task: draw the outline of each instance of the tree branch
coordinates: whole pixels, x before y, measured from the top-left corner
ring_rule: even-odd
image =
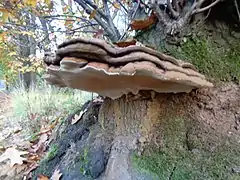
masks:
[[[160,9],[158,4],[152,3],[151,5],[151,9],[155,12],[158,19],[165,27],[168,23],[169,17],[166,16],[161,9]]]
[[[234,2],[238,16],[239,20],[240,23],[240,14],[238,6],[237,0],[234,0]]]
[[[180,7],[178,3],[178,0],[172,0],[172,3],[178,13],[180,13]]]
[[[127,15],[129,13],[126,7],[122,4],[120,0],[116,0],[124,10]]]
[[[132,16],[131,19],[132,21],[134,19],[138,9],[140,6],[140,0],[139,0],[136,8],[134,11]],[[126,30],[122,36],[118,39],[120,41],[124,38],[128,30],[130,29],[131,24],[130,22]]]
[[[82,0],[86,3],[84,4],[87,4],[91,7],[98,12],[103,19],[107,20],[107,16],[106,15],[102,10],[98,8],[98,6],[91,1],[87,0]]]
[[[47,19],[56,18],[57,19],[59,17],[67,17],[81,19],[83,21],[87,22],[91,24],[92,22],[85,18],[77,16],[69,15],[62,15],[58,14],[60,15],[55,15],[45,16],[41,16],[41,18]]]
[[[173,8],[171,1],[172,0],[167,0],[167,5],[171,13],[171,14],[175,19],[179,17],[179,12],[176,12]]]
[[[118,40],[120,38],[120,34],[115,26],[111,17],[109,8],[107,2],[107,0],[102,0],[103,2],[103,4],[105,12],[107,19],[107,21],[110,27],[113,31],[115,35],[117,38]]]
[[[96,14],[94,17],[94,18],[101,27],[105,30],[109,37],[111,41],[117,41],[118,38],[116,36],[114,32],[114,29],[109,28],[109,25],[106,23],[101,19],[101,14],[99,17],[99,14]],[[88,7],[86,3],[81,0],[73,0],[76,2],[84,9],[86,13],[90,15],[92,12],[92,10]],[[104,15],[105,17],[107,16],[105,15]]]
[[[214,2],[207,6],[203,8],[194,10],[193,13],[194,14],[200,13],[205,11],[211,8],[221,1],[222,0],[215,0]]]

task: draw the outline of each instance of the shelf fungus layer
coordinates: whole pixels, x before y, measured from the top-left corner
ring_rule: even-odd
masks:
[[[65,42],[59,46],[55,55],[50,58],[45,58],[45,62],[48,66],[45,78],[49,83],[62,87],[68,87],[96,93],[113,99],[117,99],[125,94],[131,93],[136,94],[141,90],[151,90],[160,93],[170,93],[189,92],[193,89],[211,87],[213,87],[213,84],[207,81],[204,75],[200,74],[192,64],[185,62],[146,47],[142,47],[133,45],[124,48],[114,47],[102,40],[96,39],[90,39],[80,38]]]

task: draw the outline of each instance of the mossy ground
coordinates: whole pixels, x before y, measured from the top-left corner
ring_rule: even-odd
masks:
[[[148,171],[146,172],[159,176],[158,180],[165,180],[169,179],[174,180],[227,180],[235,180],[240,179],[240,174],[231,172],[233,168],[239,168],[240,162],[240,153],[239,149],[240,147],[235,144],[229,144],[229,143],[217,148],[217,150],[213,152],[207,150],[201,147],[192,149],[190,150],[188,146],[186,132],[187,128],[185,119],[177,118],[168,121],[168,126],[166,123],[164,126],[164,146],[158,151],[153,152],[146,154],[142,156],[134,155],[132,158],[133,163],[136,168],[142,171]],[[195,141],[202,141],[202,139],[195,139]],[[198,142],[194,142],[194,144],[198,144]]]

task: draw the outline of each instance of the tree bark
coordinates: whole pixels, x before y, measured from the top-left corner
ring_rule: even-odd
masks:
[[[99,111],[99,120],[102,125],[102,127],[106,133],[114,138],[112,147],[105,174],[106,180],[121,180],[119,179],[130,180],[137,179],[135,173],[134,175],[132,164],[130,158],[132,153],[135,151],[142,153],[146,146],[151,147],[159,148],[164,146],[163,138],[164,136],[164,128],[162,124],[166,124],[166,121],[172,117],[180,117],[187,116],[191,110],[187,106],[189,107],[189,94],[159,94],[155,97],[152,96],[151,92],[145,91],[135,96],[131,96],[131,95],[114,100],[109,99],[105,99]]]

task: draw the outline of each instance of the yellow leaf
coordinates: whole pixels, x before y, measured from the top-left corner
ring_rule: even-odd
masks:
[[[50,6],[51,0],[45,0],[45,2],[48,6],[49,4]]]
[[[7,33],[6,32],[2,32],[1,34],[0,32],[0,42],[5,42],[6,40],[6,35]]]
[[[23,31],[21,31],[20,34],[24,35],[33,36],[35,34],[33,32]]]
[[[37,3],[37,0],[25,0],[25,2],[24,0],[25,4],[31,6],[36,7]]]
[[[72,27],[74,21],[70,19],[66,19],[65,24],[65,26]]]
[[[120,9],[120,7],[119,3],[115,2],[114,1],[113,5],[116,9]]]
[[[12,56],[14,56],[18,54],[15,52],[11,52],[7,55]]]
[[[2,17],[1,15],[3,22],[6,22],[7,21],[9,16],[10,16],[10,12],[8,12],[8,10],[1,8],[0,9],[1,14],[2,12]]]
[[[92,19],[96,16],[97,10],[93,10],[89,17],[89,19]]]

